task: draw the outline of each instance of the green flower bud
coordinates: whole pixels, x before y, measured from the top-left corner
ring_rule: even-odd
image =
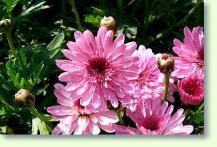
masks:
[[[174,59],[172,55],[167,54],[163,53],[165,54],[162,54],[162,56],[158,58],[158,67],[161,73],[168,74],[170,74],[174,69]]]
[[[4,19],[0,21],[0,31],[5,32],[10,31],[12,27],[12,24],[10,19]]]
[[[109,30],[113,30],[115,33],[116,29],[116,23],[113,17],[112,16],[106,17],[104,16],[100,23],[100,26],[104,26],[105,27]]]
[[[23,106],[34,106],[35,104],[35,96],[33,95],[32,94],[29,90],[25,89],[20,89],[15,95],[15,100],[18,105]]]

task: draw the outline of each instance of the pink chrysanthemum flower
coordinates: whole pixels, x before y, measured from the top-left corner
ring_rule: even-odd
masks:
[[[180,94],[181,99],[184,104],[197,105],[201,103],[203,101],[204,97],[204,86],[203,79],[199,78],[199,76],[195,74],[194,75],[190,75],[190,76],[183,79],[179,81],[178,82],[177,86],[179,94]]]
[[[157,64],[157,58],[154,54],[151,49],[146,49],[145,46],[141,45],[141,47],[140,45],[137,52],[136,50],[134,54],[139,57],[139,72],[138,76],[136,80],[136,86],[135,84],[136,90],[134,96],[137,97],[148,98],[152,98],[154,94],[155,97],[159,97],[162,92],[163,88],[163,83],[162,79],[163,75],[159,70]]]
[[[204,76],[204,37],[203,28],[201,27],[195,27],[191,33],[191,30],[187,27],[184,28],[184,33],[185,37],[184,39],[184,43],[176,39],[173,40],[175,46],[173,47],[173,51],[179,56],[175,58],[175,71],[173,72],[173,76],[180,78],[181,78],[185,77],[194,73],[198,74],[199,76],[203,78]]]
[[[135,135],[143,134],[144,135],[186,135],[190,134],[193,130],[193,126],[189,125],[183,125],[182,122],[184,121],[185,117],[183,113],[183,109],[179,109],[176,113],[172,115],[173,108],[173,104],[168,107],[168,102],[163,102],[159,99],[147,99],[143,100],[141,99],[136,108],[135,112],[129,111],[131,110],[126,110],[126,114],[131,118],[136,125],[137,128],[133,128],[119,125],[114,125],[115,130],[116,134]]]
[[[114,123],[118,122],[118,117],[115,112],[109,110],[107,111],[96,111],[96,109],[87,108],[80,105],[79,101],[73,101],[70,97],[71,94],[67,91],[65,90],[64,86],[60,84],[56,84],[55,87],[55,92],[54,92],[57,98],[57,102],[61,105],[52,106],[47,108],[47,111],[54,116],[55,120],[59,121],[59,124],[53,129],[52,134],[55,135],[63,134],[64,135],[69,135],[73,133],[75,135],[96,135],[100,133],[100,129],[105,130],[103,131],[111,133],[115,131],[112,126]]]
[[[84,31],[84,33],[79,32],[75,32],[75,42],[70,41],[67,43],[68,49],[63,50],[64,56],[69,60],[57,60],[56,63],[58,67],[66,72],[62,73],[59,77],[60,80],[67,82],[66,89],[68,91],[70,91],[77,95],[76,98],[80,98],[80,104],[83,106],[91,105],[95,108],[97,108],[101,105],[106,105],[107,100],[108,102],[109,100],[113,107],[117,107],[119,103],[118,101],[124,98],[126,94],[134,92],[134,88],[128,84],[137,77],[138,69],[138,58],[131,55],[137,46],[135,42],[124,44],[125,37],[121,33],[113,42],[113,31],[107,31],[105,27],[101,27],[98,31],[96,38],[89,30]]]
[[[139,59],[139,73],[134,83],[133,82],[135,89],[135,93],[133,93],[133,95],[128,96],[128,100],[126,100],[126,104],[123,102],[126,106],[128,108],[132,111],[134,111],[136,107],[139,98],[145,99],[150,98],[162,98],[163,93],[164,89],[163,75],[160,71],[157,65],[157,60],[160,55],[160,54],[156,55],[155,56],[151,49],[146,49],[145,46],[141,45],[137,48],[139,49],[135,51],[133,55],[138,57]],[[169,98],[167,98],[171,101],[175,101],[174,100],[172,93],[176,91],[176,87],[173,83],[173,79],[170,79],[170,81]]]

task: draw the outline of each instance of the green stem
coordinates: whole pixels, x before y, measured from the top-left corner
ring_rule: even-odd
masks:
[[[7,31],[5,34],[8,41],[9,46],[11,50],[14,57],[15,59],[16,56],[15,47],[14,47],[11,35],[11,31]]]
[[[29,109],[34,116],[39,118],[40,119],[45,123],[46,123],[47,126],[49,130],[52,130],[52,126],[50,122],[48,121],[46,117],[39,113],[35,107],[33,106],[28,106]]]
[[[204,107],[204,103],[202,103],[199,107],[197,111],[201,111]]]
[[[17,59],[20,58],[19,55],[20,54],[16,54],[16,50],[13,44],[12,38],[11,35],[11,31],[6,31],[8,32],[5,32],[6,37],[8,41],[9,46],[12,52],[13,57]],[[20,59],[19,61],[20,66],[23,70],[24,68],[24,66],[22,62],[21,61]]]
[[[76,8],[75,1],[76,0],[68,0],[68,1],[72,8],[72,10],[76,18],[76,23],[78,27],[78,28],[81,32],[83,29],[83,28],[81,24],[80,18]]]
[[[123,1],[121,0],[117,0],[117,5],[119,9],[119,11],[122,13],[120,14],[124,14],[124,10]]]
[[[165,86],[164,89],[163,100],[167,100],[168,96],[169,85],[169,81],[170,73],[169,75],[168,73],[164,75],[164,82]]]

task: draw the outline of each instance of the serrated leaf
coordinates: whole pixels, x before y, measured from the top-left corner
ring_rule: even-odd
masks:
[[[44,68],[44,64],[43,63],[39,65],[41,66],[38,68],[37,69],[35,73],[34,79],[35,79],[39,78]]]
[[[22,78],[19,84],[19,87],[22,88],[28,88],[26,87],[25,86],[25,80],[26,79]]]
[[[92,25],[97,27],[98,25],[99,27],[100,21],[102,17],[101,17],[97,15],[97,16],[92,15],[88,15],[86,16],[85,17],[85,22],[92,24]]]
[[[118,28],[117,33],[117,34],[124,33],[125,34],[127,38],[131,39],[135,39],[137,35],[137,27],[125,25],[124,25],[120,28]]]
[[[13,79],[14,83],[18,89],[22,88],[18,86],[20,86],[19,83],[21,78],[19,73],[17,73]]]
[[[12,82],[15,82],[16,78],[16,74],[19,74],[15,72],[14,71],[14,62],[11,60],[10,60],[6,62],[6,66],[7,74],[9,78]]]
[[[191,119],[192,122],[197,124],[200,125],[198,124],[203,124],[204,120],[204,111],[199,111],[201,112],[196,113]]]
[[[27,58],[24,52],[24,50],[22,47],[20,50],[19,48],[18,54],[16,55],[18,55],[21,66],[24,67],[27,65]]]

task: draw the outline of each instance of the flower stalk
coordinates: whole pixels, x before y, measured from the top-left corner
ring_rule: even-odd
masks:
[[[168,96],[169,86],[169,82],[170,74],[165,74],[164,77],[164,82],[165,86],[163,95],[163,99],[164,101],[167,100]]]
[[[11,35],[11,31],[9,30],[6,32],[5,33],[6,37],[10,48],[12,52],[13,57],[14,57],[15,59],[16,55],[15,47],[14,47]]]
[[[35,107],[30,105],[31,106],[28,106],[29,111],[36,117],[37,117],[43,121],[47,126],[49,130],[52,130],[52,126],[48,119],[43,115],[39,113]]]
[[[15,47],[14,47],[11,35],[12,23],[10,19],[4,19],[0,21],[0,32],[1,30],[4,34],[5,32],[5,35],[7,39],[9,46],[12,52],[12,54],[14,57],[15,59],[16,56]]]
[[[81,24],[80,18],[75,4],[75,0],[68,0],[68,1],[72,8],[72,10],[74,14],[76,19],[76,23],[78,27],[78,28],[81,32],[83,29],[82,25]]]
[[[119,107],[121,108],[117,109],[116,113],[118,114],[119,122],[121,125],[124,125],[124,123],[123,119],[125,110],[124,107]]]
[[[16,103],[20,106],[26,106],[32,114],[36,117],[37,117],[43,121],[47,126],[49,130],[52,130],[51,127],[52,129],[52,126],[47,118],[38,112],[36,108],[34,107],[35,103],[35,97],[29,90],[25,89],[20,89],[15,95],[15,99]]]
[[[158,58],[158,67],[160,71],[160,72],[164,74],[164,90],[163,99],[164,101],[168,99],[169,85],[169,81],[171,73],[174,69],[174,60],[172,55],[166,54],[162,54],[162,56]]]

